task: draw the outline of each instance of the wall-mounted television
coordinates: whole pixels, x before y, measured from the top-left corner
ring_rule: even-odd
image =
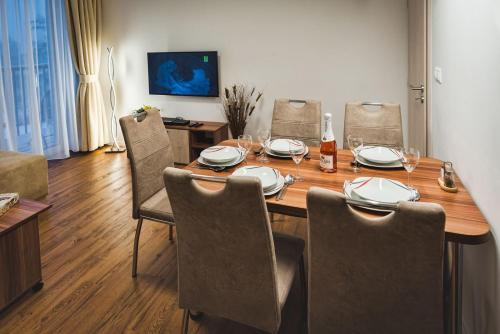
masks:
[[[206,52],[153,52],[147,54],[148,58],[149,93],[155,95],[199,96],[210,97],[219,97],[218,56],[216,51],[208,51]]]

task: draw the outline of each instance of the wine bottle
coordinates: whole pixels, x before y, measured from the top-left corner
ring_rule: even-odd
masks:
[[[337,147],[336,142],[333,131],[331,119],[332,117],[330,113],[326,113],[324,116],[324,120],[325,124],[324,133],[322,137],[320,149],[320,170],[324,172],[332,173],[337,171]]]

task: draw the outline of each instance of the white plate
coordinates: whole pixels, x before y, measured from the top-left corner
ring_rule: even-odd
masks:
[[[244,155],[240,150],[240,156],[236,159],[235,160],[224,163],[215,163],[205,160],[204,158],[200,156],[197,160],[200,164],[212,167],[231,167],[236,165],[240,163],[244,160],[245,156]]]
[[[362,200],[368,200],[386,203],[397,203],[401,201],[407,201],[411,200],[413,196],[413,192],[400,182],[398,181],[383,178],[373,177],[361,177],[354,180],[351,185],[351,194],[353,198],[358,197]]]
[[[276,187],[280,174],[278,170],[265,166],[244,166],[234,171],[232,175],[237,176],[251,176],[258,177],[260,180],[264,191],[272,190]]]
[[[364,201],[353,193],[352,190],[353,185],[351,183],[347,183],[344,189],[344,195],[346,195],[346,197],[351,198],[355,200]],[[364,209],[373,211],[378,212],[392,212],[392,210],[388,209],[377,208],[372,206],[370,206],[356,205],[356,206]]]
[[[359,155],[360,156],[367,161],[376,163],[381,164],[387,164],[396,162],[400,161],[401,157],[398,152],[394,149],[389,148],[381,146],[369,146],[371,147],[364,148],[360,150]]]
[[[359,156],[358,155],[357,161],[361,164],[365,166],[377,168],[388,169],[395,168],[399,168],[403,167],[402,163],[400,161],[392,162],[394,163],[381,164],[373,162],[368,161]]]
[[[273,151],[268,147],[266,147],[265,150],[266,153],[272,156],[282,158],[291,158],[291,156],[289,153],[281,154]],[[305,154],[303,155],[307,155],[309,151],[309,149],[307,145],[306,147]]]
[[[289,155],[290,149],[290,143],[296,143],[297,149],[293,151],[300,151],[303,146],[305,146],[303,142],[294,140],[292,139],[283,139],[279,138],[281,139],[275,139],[270,141],[268,145],[269,149],[275,153],[278,154],[285,154]]]
[[[240,152],[237,148],[229,146],[213,146],[203,150],[199,155],[206,161],[214,163],[226,163],[232,161],[236,159],[240,156]]]
[[[284,177],[281,174],[278,179],[276,187],[272,188],[271,190],[265,191],[264,190],[264,195],[266,196],[270,196],[275,194],[277,193],[283,188],[285,181]]]

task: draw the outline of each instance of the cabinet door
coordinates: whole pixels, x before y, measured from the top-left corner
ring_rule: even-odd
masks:
[[[167,129],[167,132],[169,135],[174,157],[174,162],[180,164],[186,164],[186,165],[190,163],[189,154],[189,131],[185,130],[171,129]]]
[[[41,272],[41,265],[39,235],[38,224],[38,219],[35,217],[28,222],[18,225],[12,230],[0,236],[0,311],[25,292],[33,287],[37,283],[42,281]]]

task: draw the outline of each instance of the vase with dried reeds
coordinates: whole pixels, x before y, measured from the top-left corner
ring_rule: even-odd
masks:
[[[251,116],[255,109],[257,104],[262,96],[262,92],[257,92],[255,87],[250,88],[245,85],[236,85],[237,84],[224,88],[224,95],[222,98],[222,103],[224,111],[228,121],[233,138],[237,138],[238,136],[243,134],[247,124],[247,119]]]

